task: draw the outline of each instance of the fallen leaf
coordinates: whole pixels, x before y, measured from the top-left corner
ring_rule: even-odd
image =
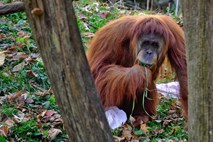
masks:
[[[17,72],[21,70],[22,70],[25,65],[25,62],[22,62],[20,63],[15,66],[14,67],[12,70],[12,72]]]
[[[90,31],[90,30],[87,23],[83,22],[82,21],[82,25],[85,27],[85,31]]]
[[[52,128],[48,131],[48,139],[50,140],[54,140],[58,134],[62,133],[62,131],[60,129]]]
[[[45,116],[49,117],[56,113],[54,110],[49,110],[45,111],[44,117]]]
[[[4,63],[5,59],[5,54],[2,52],[0,52],[0,65],[1,67]]]
[[[149,126],[148,128],[145,122],[144,124],[142,124],[140,125],[140,129],[144,131],[143,132],[147,133],[148,131]]]
[[[122,135],[124,137],[129,140],[131,139],[132,135],[130,130],[123,130]]]
[[[59,121],[57,122],[62,121],[61,116],[60,114],[55,114],[50,118],[50,122],[52,122]]]
[[[27,70],[26,72],[31,76],[35,77],[39,76],[31,70]]]
[[[125,137],[123,137],[113,136],[115,142],[121,142],[125,140]]]
[[[154,130],[154,135],[156,135],[160,133],[163,133],[165,131],[162,129],[158,129]]]
[[[7,58],[11,58],[15,55],[14,54],[13,52],[8,50],[8,51],[5,52]]]
[[[28,54],[22,52],[18,52],[15,56],[13,56],[12,60],[16,60],[14,61],[18,60],[22,60],[28,57]]]
[[[94,33],[90,32],[87,32],[83,33],[84,38],[85,37],[92,38],[94,35]]]
[[[25,117],[27,116],[23,113],[19,111],[16,115],[13,116],[15,117],[13,117],[16,122],[20,123],[21,122],[25,122],[29,120],[31,118],[29,117]]]
[[[130,125],[125,125],[122,132],[122,136],[126,138],[128,140],[130,140],[132,137],[132,127],[128,126]]]
[[[171,133],[170,131],[170,135],[174,135],[177,129],[176,127],[173,127]]]
[[[24,43],[19,42],[14,45],[19,48],[23,48],[24,47]]]
[[[10,101],[15,101],[24,94],[27,92],[24,90],[22,90],[11,94],[7,96],[7,100]]]
[[[36,62],[36,59],[31,58],[33,57],[28,56],[24,61],[25,61],[27,66],[28,65],[31,63]]]
[[[40,54],[38,53],[32,53],[30,54],[31,58],[36,58],[40,56]]]
[[[56,119],[55,122],[52,123],[53,128],[54,127],[63,126],[63,122],[62,118],[58,118],[60,119]]]
[[[133,115],[130,115],[129,120],[131,124],[137,120],[133,117],[131,116]]]
[[[1,39],[6,38],[6,34],[0,34],[0,37]]]
[[[50,87],[48,90],[49,93],[52,94],[53,94],[53,89]]]
[[[0,134],[1,134],[6,137],[7,137],[8,133],[9,133],[9,129],[8,126],[2,125],[4,126],[0,126]]]
[[[8,49],[7,48],[7,52],[10,52],[18,50],[19,48],[23,48],[24,46],[24,44],[22,43],[18,43],[10,45]],[[22,53],[22,52],[21,51],[21,53]]]
[[[47,90],[42,90],[35,92],[35,95],[42,96],[44,96],[49,94],[51,93]]]
[[[80,20],[83,19],[87,19],[87,16],[83,15],[84,14],[79,14],[79,16],[78,16]]]
[[[17,104],[22,106],[23,105],[25,104],[25,100],[24,96],[20,96],[16,101]]]
[[[30,104],[34,103],[34,100],[31,98],[27,98],[25,101],[25,103]]]
[[[163,121],[161,120],[155,120],[155,122],[160,123]]]
[[[176,110],[175,110],[169,110],[169,112],[167,113],[172,114],[176,112]]]
[[[11,118],[8,118],[4,123],[8,125],[9,127],[13,127],[15,123]]]
[[[28,33],[24,31],[20,31],[16,34],[20,37],[23,37],[28,36]]]
[[[100,15],[100,17],[104,19],[105,18],[106,18],[111,14],[108,12],[102,12]]]

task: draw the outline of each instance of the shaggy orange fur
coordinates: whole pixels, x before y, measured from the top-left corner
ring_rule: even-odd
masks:
[[[142,107],[142,95],[146,88],[148,89],[148,96],[145,100],[145,110],[151,115],[156,115],[156,107],[158,100],[155,83],[155,81],[159,73],[159,70],[166,56],[167,56],[169,61],[176,72],[180,85],[180,96],[185,118],[187,118],[188,107],[187,103],[188,99],[187,78],[187,71],[184,34],[181,28],[170,17],[161,15],[151,15],[147,16],[126,16],[109,23],[98,31],[91,42],[87,55],[90,67],[95,80],[96,87],[101,97],[102,103],[104,107],[117,106],[124,110],[128,116],[131,112],[133,99],[136,99],[136,105],[132,116],[138,116],[147,117]],[[147,69],[148,71],[148,77],[145,76],[145,67],[136,64],[136,47],[140,36],[147,33],[153,33],[158,34],[164,38],[164,44],[163,51],[157,61],[157,67],[152,70]],[[147,83],[148,78],[148,85]]]

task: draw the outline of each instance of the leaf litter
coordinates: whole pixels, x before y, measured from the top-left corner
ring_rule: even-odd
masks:
[[[21,22],[26,20],[26,15],[23,13],[16,13],[12,15],[17,17],[17,19],[11,18],[11,16],[3,16],[3,23],[0,22],[0,101],[0,140],[4,141],[67,141],[68,136],[66,134],[63,125],[63,121],[54,98],[52,88],[50,87],[40,55],[32,37],[28,22]],[[186,141],[188,138],[187,132],[183,130],[184,122],[181,112],[179,103],[177,99],[167,98],[161,95],[160,102],[161,102],[158,108],[158,117],[154,120],[145,123],[141,123],[140,127],[136,128],[128,122],[116,129],[112,130],[114,140],[119,142],[160,141]],[[95,31],[111,20],[126,15],[141,15],[141,11],[132,11],[124,8],[120,10],[115,7],[114,10],[107,6],[102,6],[99,4],[92,2],[85,7],[81,2],[75,2],[74,4],[78,21],[79,27],[81,31],[82,39],[85,47],[89,45],[90,40],[94,35]]]

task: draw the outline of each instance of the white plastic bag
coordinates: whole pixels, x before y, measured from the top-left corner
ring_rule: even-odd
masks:
[[[111,107],[110,107],[106,109],[105,114],[108,121],[109,125],[111,129],[114,129],[119,127],[127,121],[127,117],[126,113],[122,110],[115,106]]]
[[[167,98],[178,98],[179,96],[179,87],[180,89],[179,84],[179,82],[175,81],[175,82],[164,83],[158,84],[156,85],[157,89],[157,91],[163,95]]]

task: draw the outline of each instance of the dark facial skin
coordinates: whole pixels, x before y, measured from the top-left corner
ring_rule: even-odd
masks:
[[[152,33],[148,33],[150,34],[146,34],[142,35],[138,43],[137,48],[137,59],[140,65],[143,65],[148,67],[151,68],[155,67],[157,63],[158,58],[161,56],[162,51],[164,43],[163,39],[160,35]]]

